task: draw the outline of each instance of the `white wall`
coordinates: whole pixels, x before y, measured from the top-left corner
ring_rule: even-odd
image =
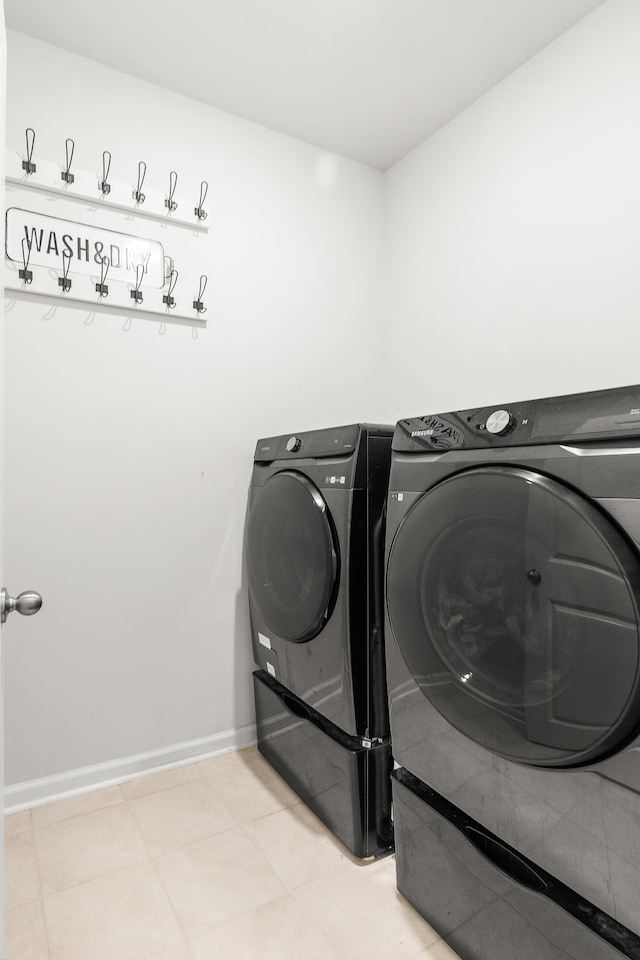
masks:
[[[205,738],[202,749],[243,741],[253,721],[250,639],[241,565],[242,530],[255,440],[260,436],[384,416],[379,386],[382,369],[382,174],[10,31],[7,132],[8,149],[24,150],[24,128],[36,129],[36,155],[63,163],[65,137],[76,139],[75,166],[99,172],[104,148],[113,152],[112,178],[132,180],[140,158],[148,162],[147,186],[165,190],[170,169],[177,170],[181,183],[209,180],[210,234],[201,240],[198,254],[209,277],[207,327],[195,335],[191,327],[137,319],[124,331],[124,318],[61,308],[48,320],[49,305],[19,302],[6,315],[6,472],[5,571],[11,590],[37,589],[45,596],[42,612],[30,621],[14,616],[6,628],[7,783],[54,777],[41,790],[50,794],[73,785],[63,772],[152,751],[165,752],[173,745]],[[176,260],[181,256],[179,230],[171,239]],[[80,204],[78,220],[86,222],[87,212]]]
[[[394,418],[639,382],[640,324],[640,6],[637,0],[609,0],[391,169],[386,175],[389,351],[389,418]]]

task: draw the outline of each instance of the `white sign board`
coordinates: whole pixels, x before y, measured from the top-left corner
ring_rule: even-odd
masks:
[[[164,249],[159,242],[12,207],[6,210],[6,256],[22,265],[24,256],[29,255],[29,267],[38,266],[53,268],[62,274],[66,259],[69,258],[69,273],[99,276],[103,257],[110,260],[108,280],[136,283],[136,269],[140,263],[144,268],[143,285],[162,288],[165,282]]]

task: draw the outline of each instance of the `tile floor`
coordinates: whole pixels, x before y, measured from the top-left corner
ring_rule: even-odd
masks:
[[[6,817],[7,960],[229,960],[456,960],[456,955],[395,890],[395,862],[392,857],[364,864],[354,859],[261,757],[254,747]]]

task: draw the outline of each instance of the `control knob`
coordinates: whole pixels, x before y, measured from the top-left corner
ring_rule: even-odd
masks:
[[[503,436],[509,433],[515,425],[515,418],[506,410],[500,409],[491,413],[486,422],[485,429],[491,434],[498,436]]]
[[[300,448],[302,444],[301,439],[295,436],[293,436],[287,441],[286,448],[288,452],[297,452]]]

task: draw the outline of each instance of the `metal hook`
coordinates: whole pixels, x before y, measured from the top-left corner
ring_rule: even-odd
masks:
[[[74,175],[70,172],[75,146],[74,140],[69,138],[65,141],[66,159],[66,170],[61,172],[61,179],[68,184],[73,184],[74,180]],[[72,148],[68,148],[70,144]]]
[[[35,142],[35,131],[31,128],[26,128],[25,134],[26,136],[27,159],[22,161],[22,169],[26,171],[27,174],[32,174],[36,172],[36,164],[32,162],[32,159]]]
[[[205,211],[203,206],[205,201],[208,190],[208,182],[203,180],[201,183],[200,192],[200,196],[198,204],[194,209],[194,212],[199,221],[204,221],[207,217],[207,212]]]
[[[98,292],[102,298],[108,296],[109,288],[106,282],[111,261],[108,257],[103,256],[100,262],[101,268],[100,282],[95,285],[96,292]]]
[[[163,303],[166,304],[169,309],[173,309],[175,306],[175,299],[172,295],[178,279],[178,272],[176,269],[172,269],[169,278],[169,286],[167,294],[163,296]]]
[[[200,314],[206,312],[206,308],[202,300],[207,284],[207,276],[202,274],[200,278],[199,291],[196,300],[193,301],[193,308]]]
[[[72,283],[68,276],[70,266],[71,254],[68,250],[65,249],[62,254],[63,260],[63,272],[62,276],[58,278],[58,285],[62,287],[63,292],[67,292],[71,289]]]
[[[107,150],[103,151],[102,174],[102,179],[99,183],[99,187],[103,195],[109,194],[112,186],[107,182],[111,164],[111,153]]]
[[[173,198],[177,184],[177,174],[174,170],[170,172],[169,187],[169,195],[167,199],[165,199],[164,204],[170,212],[174,212],[177,208],[177,202],[174,201]]]
[[[23,269],[18,271],[19,278],[24,280],[29,285],[33,279],[33,272],[28,269],[31,253],[31,243],[25,236],[22,240]],[[25,243],[27,248],[27,253],[25,256]]]
[[[145,196],[142,192],[142,188],[146,174],[147,165],[145,161],[140,161],[138,165],[138,180],[136,189],[133,192],[133,197],[137,203],[143,203],[145,200]]]
[[[140,289],[144,275],[145,269],[141,263],[136,266],[136,285],[134,289],[130,291],[130,297],[138,303],[142,302],[143,298],[143,295]]]

